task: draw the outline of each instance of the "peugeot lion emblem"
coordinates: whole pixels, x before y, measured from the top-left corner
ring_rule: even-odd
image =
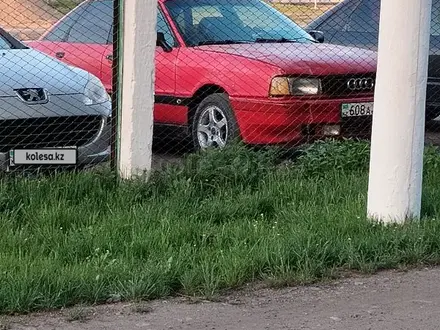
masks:
[[[48,102],[49,101],[47,93],[43,88],[32,88],[28,89],[19,89],[15,90],[16,93],[20,99],[24,102],[28,104],[44,104]]]

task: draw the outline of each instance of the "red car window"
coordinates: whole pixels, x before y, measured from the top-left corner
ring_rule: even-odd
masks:
[[[110,33],[113,21],[112,19],[113,15],[113,5],[111,1],[97,1],[91,3],[78,19],[69,32],[67,38],[67,42],[78,43],[101,44],[108,44],[110,40]]]

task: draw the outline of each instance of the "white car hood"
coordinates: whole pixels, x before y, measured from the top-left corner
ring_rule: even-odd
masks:
[[[33,49],[13,49],[9,50],[0,50],[0,97],[16,97],[15,89],[30,88],[45,88],[49,94],[54,95],[72,94],[83,93],[88,80],[89,75],[86,71],[71,67],[45,54]]]

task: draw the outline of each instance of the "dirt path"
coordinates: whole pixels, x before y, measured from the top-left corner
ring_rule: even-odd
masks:
[[[15,36],[21,39],[34,39],[36,38],[60,18],[63,16],[60,13],[47,4],[42,0],[0,0],[0,26],[10,32]]]
[[[163,301],[157,301],[143,305],[129,304],[118,304],[107,306],[100,306],[93,309],[72,309],[53,314],[46,314],[4,319],[2,329],[59,329],[130,330],[141,329],[150,330],[189,329],[194,330],[209,329],[213,330],[314,329],[351,329],[362,330],[373,329],[390,330],[417,329],[429,330],[439,329],[440,319],[440,268],[403,272],[386,272],[370,277],[359,277],[342,280],[329,285],[289,288],[277,290],[261,289],[250,289],[222,298],[220,302],[209,302],[189,303],[184,299],[174,299]]]
[[[0,25],[6,28],[25,28],[30,29],[47,28],[62,16],[60,13],[48,5],[42,0],[1,0],[0,5]]]

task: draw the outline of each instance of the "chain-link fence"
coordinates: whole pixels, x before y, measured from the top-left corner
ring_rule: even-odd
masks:
[[[291,148],[325,138],[352,138],[369,139],[371,132],[379,20],[379,0],[311,1],[207,0],[159,0],[157,21],[158,43],[156,54],[156,75],[154,121],[154,168],[163,162],[178,161],[186,154],[209,147],[222,147],[235,140],[251,145],[273,145]],[[0,4],[0,111],[0,160],[2,169],[11,170],[23,167],[68,167],[105,166],[114,160],[116,133],[118,58],[120,37],[119,20],[120,6],[118,0],[3,0]],[[436,53],[440,36],[440,0],[433,0],[432,35],[426,110],[426,142],[434,144],[440,142],[440,125],[436,119],[440,114],[440,57]]]

